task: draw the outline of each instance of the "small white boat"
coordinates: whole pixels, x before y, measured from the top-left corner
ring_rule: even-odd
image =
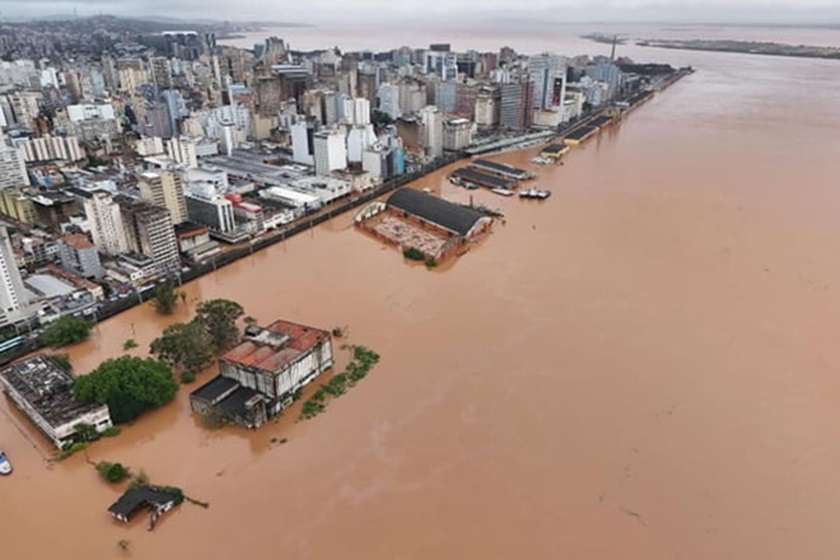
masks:
[[[494,188],[490,190],[492,192],[499,195],[508,197],[513,195],[514,193],[513,191],[508,189],[502,188]]]
[[[7,475],[11,474],[13,469],[11,463],[8,459],[5,453],[0,449],[0,475]]]
[[[528,188],[530,189],[522,190],[519,194],[520,198],[535,199],[544,200],[551,196],[551,192],[547,190],[543,190],[534,188]]]

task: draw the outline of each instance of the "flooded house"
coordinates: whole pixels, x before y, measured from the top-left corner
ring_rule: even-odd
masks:
[[[47,355],[37,355],[13,364],[0,371],[0,385],[6,393],[32,422],[59,449],[76,440],[78,424],[92,425],[100,434],[112,426],[108,405],[81,402],[74,397],[72,389],[75,379]]]
[[[144,509],[149,510],[150,514],[150,529],[154,528],[157,519],[164,513],[183,502],[183,494],[179,489],[173,488],[145,485],[134,488],[130,488],[115,502],[108,508],[108,512],[117,520],[127,523],[135,514]]]
[[[286,321],[279,320],[266,327],[251,325],[246,328],[242,342],[219,359],[220,374],[190,394],[191,409],[198,413],[216,412],[226,419],[247,428],[256,428],[278,414],[292,402],[296,392],[333,365],[332,339],[328,331]]]

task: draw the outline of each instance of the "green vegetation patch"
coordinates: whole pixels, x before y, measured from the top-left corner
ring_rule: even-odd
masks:
[[[300,419],[306,419],[312,418],[325,410],[328,400],[341,396],[360,381],[365,378],[380,358],[379,354],[363,346],[350,346],[353,356],[344,372],[337,374],[316,390],[312,397],[305,401],[301,410]]]

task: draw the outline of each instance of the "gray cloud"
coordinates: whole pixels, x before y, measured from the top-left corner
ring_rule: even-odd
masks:
[[[308,0],[304,3],[296,3],[293,8],[274,0],[96,0],[1,0],[0,13],[3,17],[38,16],[77,13],[82,16],[100,13],[130,16],[156,16],[242,20],[264,20],[304,22],[380,20],[397,19],[428,20],[438,18],[490,18],[514,15],[520,18],[549,19],[555,21],[642,21],[647,20],[737,22],[786,22],[840,23],[840,0],[663,0],[653,3],[649,0],[462,0],[455,2],[437,2],[413,0]]]

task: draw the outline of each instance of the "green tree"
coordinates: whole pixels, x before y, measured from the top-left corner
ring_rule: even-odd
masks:
[[[213,342],[207,329],[203,324],[196,321],[185,323],[178,323],[171,325],[165,329],[161,336],[154,340],[150,346],[150,353],[175,369],[180,369],[186,372],[197,373],[209,365],[213,359]]]
[[[75,396],[85,402],[94,402],[108,405],[114,423],[124,423],[134,419],[146,410],[156,408],[172,400],[178,388],[178,384],[174,378],[168,365],[161,361],[148,358],[144,359],[131,356],[124,356],[107,360],[89,374],[78,377],[73,389]]]
[[[100,434],[96,430],[95,426],[87,423],[79,423],[74,426],[76,438],[82,441],[88,442],[96,440],[100,438]]]
[[[73,368],[69,355],[66,353],[58,353],[50,355],[50,358],[60,367],[69,372],[72,372]]]
[[[93,322],[69,316],[64,316],[50,323],[44,330],[42,337],[44,343],[51,347],[56,348],[77,343],[87,339],[94,324]]]
[[[204,326],[210,336],[215,352],[223,352],[239,341],[240,333],[235,321],[244,314],[244,310],[240,304],[229,300],[221,299],[216,299],[200,303],[196,309],[197,314],[195,321]]]
[[[109,482],[115,483],[120,482],[129,476],[129,469],[120,463],[112,463],[105,461],[101,461],[96,464],[96,469],[103,478]]]
[[[178,297],[178,293],[171,282],[164,282],[156,286],[152,300],[152,303],[158,313],[164,315],[171,315],[174,311],[177,304]]]

